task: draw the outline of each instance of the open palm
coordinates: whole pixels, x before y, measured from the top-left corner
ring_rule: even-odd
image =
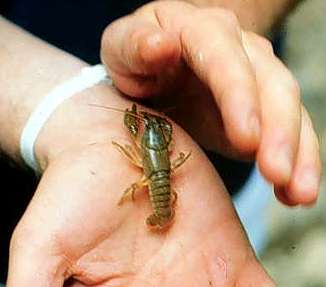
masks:
[[[274,286],[265,272],[256,260],[236,215],[231,202],[215,170],[194,142],[178,128],[174,126],[174,136],[175,144],[171,157],[175,158],[179,151],[192,151],[191,158],[171,176],[172,185],[179,195],[175,208],[176,214],[173,224],[167,229],[159,231],[152,231],[145,225],[145,219],[152,213],[146,189],[136,193],[134,202],[128,201],[121,206],[117,205],[123,191],[142,176],[141,171],[132,165],[110,144],[111,140],[128,141],[129,137],[122,127],[122,115],[114,115],[116,120],[110,118],[111,128],[115,125],[120,128],[110,133],[106,141],[97,141],[88,144],[72,146],[52,160],[44,173],[33,199],[18,226],[12,240],[8,282],[8,286],[143,286]]]

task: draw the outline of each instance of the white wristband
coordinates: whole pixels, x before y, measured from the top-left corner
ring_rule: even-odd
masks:
[[[53,112],[63,101],[84,90],[91,87],[104,80],[107,80],[110,85],[112,81],[108,75],[104,66],[100,64],[95,66],[83,68],[80,74],[61,84],[55,88],[48,94],[44,97],[42,101],[32,113],[26,123],[21,136],[20,143],[20,149],[21,155],[26,164],[30,167],[37,173],[39,172],[39,165],[36,159],[34,151],[34,146],[39,133],[49,117]]]

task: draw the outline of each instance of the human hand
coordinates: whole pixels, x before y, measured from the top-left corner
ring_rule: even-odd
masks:
[[[168,230],[160,232],[151,232],[145,224],[145,219],[151,212],[146,191],[137,191],[135,202],[127,202],[121,206],[117,205],[123,190],[141,177],[141,172],[127,161],[112,145],[110,141],[130,142],[130,138],[123,126],[123,114],[92,107],[88,104],[94,104],[122,108],[130,107],[130,102],[120,97],[110,87],[93,87],[91,92],[87,91],[70,99],[59,107],[42,130],[36,145],[36,156],[45,170],[33,199],[15,231],[11,243],[9,273],[7,287],[82,286],[170,286],[275,286],[256,259],[234,211],[230,199],[214,169],[195,143],[175,124],[173,136],[175,144],[171,157],[174,158],[179,151],[192,151],[191,157],[173,176],[171,181],[179,196],[176,206],[175,220]]]
[[[182,2],[163,1],[149,4],[132,14],[117,21],[108,27],[103,35],[102,44],[102,59],[110,71],[114,82],[118,89],[130,96],[141,98],[162,94],[157,101],[176,108],[168,114],[192,135],[196,141],[206,148],[239,158],[255,155],[262,174],[275,185],[276,196],[287,205],[310,204],[316,201],[318,195],[321,169],[318,140],[308,114],[300,101],[300,93],[298,84],[290,72],[273,53],[272,47],[268,40],[256,34],[242,30],[235,15],[231,12],[220,8],[198,8]]]

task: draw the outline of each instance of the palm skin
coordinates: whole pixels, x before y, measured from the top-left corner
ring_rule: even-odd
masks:
[[[145,224],[146,217],[152,213],[146,189],[136,193],[134,202],[128,201],[121,206],[117,204],[124,190],[142,176],[141,171],[128,162],[112,145],[110,141],[130,142],[130,138],[122,123],[122,115],[105,111],[93,112],[92,118],[88,118],[87,125],[95,122],[102,123],[106,130],[105,140],[94,137],[85,139],[74,137],[75,144],[51,158],[32,201],[15,231],[12,242],[8,283],[8,287],[17,286],[144,286],[275,286],[257,261],[249,244],[222,183],[215,170],[195,143],[175,124],[173,136],[175,143],[171,157],[175,158],[180,151],[191,151],[192,155],[183,166],[178,169],[171,179],[172,185],[179,195],[175,208],[176,215],[174,221],[169,228],[159,231],[151,231]],[[117,107],[129,107],[130,103],[118,97],[112,96],[110,103]],[[46,142],[50,137],[43,137],[42,141]],[[58,114],[67,112],[64,107]],[[50,121],[48,131],[52,129]],[[73,119],[69,125],[74,126]]]

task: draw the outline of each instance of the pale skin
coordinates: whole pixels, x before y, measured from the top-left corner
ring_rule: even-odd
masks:
[[[144,222],[147,215],[151,212],[146,192],[136,192],[134,203],[128,202],[121,207],[117,205],[124,189],[141,177],[141,172],[126,161],[110,142],[115,141],[130,143],[130,137],[123,127],[121,115],[89,107],[88,103],[125,108],[130,106],[129,100],[121,98],[116,90],[101,85],[86,91],[66,102],[55,112],[42,131],[36,145],[36,155],[44,171],[41,181],[29,206],[14,233],[11,244],[8,286],[63,286],[65,279],[72,277],[64,286],[256,286],[275,286],[255,257],[236,216],[229,197],[214,169],[192,139],[175,124],[173,158],[181,151],[192,150],[192,157],[173,175],[172,182],[178,192],[175,220],[168,232],[159,234],[149,232]],[[14,159],[20,162],[18,145],[20,133],[28,115],[46,92],[61,82],[76,74],[86,64],[37,40],[0,19],[2,41],[0,47],[1,66],[0,75],[1,90],[0,121],[1,125],[0,136],[2,149]],[[294,133],[305,134],[296,154],[298,159],[309,163],[320,175],[319,156],[312,125],[304,124],[299,129],[297,125]],[[257,144],[252,148],[243,148],[243,134],[240,130],[239,146],[235,143],[236,150],[247,153],[257,151]],[[165,63],[165,47],[158,45],[158,63]],[[313,202],[316,198],[318,188],[312,192],[309,187],[308,199],[299,203]],[[123,63],[125,59],[119,52],[126,42],[117,41],[115,49]],[[274,146],[266,139],[259,146]],[[249,102],[255,102],[257,98],[249,96]],[[143,26],[143,14],[139,13],[140,22]],[[126,86],[134,80],[126,78]],[[145,50],[151,48],[145,40]],[[137,59],[137,54],[132,54],[131,60]],[[265,107],[271,109],[276,101]],[[145,94],[142,89],[137,96]],[[293,110],[284,110],[285,115]],[[209,67],[205,65],[203,72]]]
[[[111,24],[104,33],[102,41],[102,60],[107,66],[117,87],[131,97],[142,98],[160,94],[158,102],[173,108],[168,114],[179,123],[205,148],[217,151],[236,158],[251,158],[255,157],[263,175],[275,185],[276,196],[286,205],[309,205],[315,202],[318,195],[321,171],[318,141],[309,116],[301,102],[299,85],[290,72],[274,54],[270,42],[257,34],[243,29],[235,14],[219,7],[209,8],[199,8],[180,1],[151,2],[134,13]],[[279,1],[287,8],[286,1]]]
[[[38,187],[27,209],[15,230],[11,241],[9,271],[6,287],[117,286],[225,286],[256,284],[262,286],[275,286],[255,257],[234,210],[230,199],[215,170],[192,139],[178,125],[173,124],[174,145],[171,157],[176,158],[180,151],[192,151],[191,159],[177,170],[172,179],[173,186],[178,192],[178,200],[175,207],[176,215],[167,233],[152,233],[144,223],[151,210],[146,190],[135,193],[135,200],[118,207],[118,202],[126,188],[142,176],[141,171],[128,162],[116,149],[112,141],[128,144],[132,143],[132,139],[124,127],[122,114],[93,107],[88,104],[125,108],[131,106],[130,101],[125,99],[113,88],[100,85],[75,96],[61,105],[47,122],[36,143],[36,156],[42,167],[43,174]],[[1,91],[1,144],[4,151],[19,162],[19,135],[28,115],[43,95],[59,83],[78,73],[85,63],[42,42],[1,19],[1,48],[2,66],[5,70],[0,75]],[[199,172],[194,166],[201,167]]]

